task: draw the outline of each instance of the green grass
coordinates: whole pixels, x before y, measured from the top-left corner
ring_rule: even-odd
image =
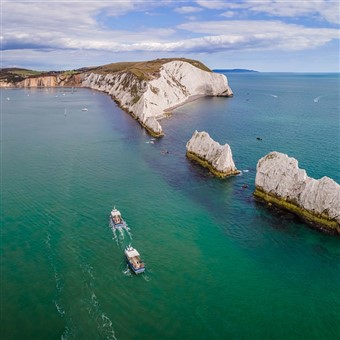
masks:
[[[149,61],[129,62],[118,62],[96,67],[81,68],[76,70],[54,71],[37,71],[19,68],[9,68],[1,69],[0,74],[0,79],[7,82],[16,83],[30,77],[46,76],[59,74],[63,78],[69,77],[75,74],[92,72],[103,75],[121,72],[126,72],[131,74],[138,78],[141,81],[154,79],[152,78],[158,77],[161,66],[168,62],[175,61],[177,60],[187,62],[200,69],[211,73],[211,70],[199,61],[191,59],[181,58],[163,58]]]
[[[162,65],[168,62],[178,60],[187,62],[200,69],[206,71],[211,72],[210,69],[200,62],[195,60],[183,58],[163,58],[150,61],[132,62],[122,62],[114,63],[92,68],[87,69],[87,71],[93,72],[104,75],[112,73],[121,72],[130,72],[140,80],[149,80],[157,76],[159,72]]]

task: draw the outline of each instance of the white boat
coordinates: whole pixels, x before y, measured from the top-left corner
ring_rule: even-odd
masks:
[[[128,264],[135,274],[139,274],[145,271],[145,266],[143,262],[140,257],[140,255],[136,249],[135,249],[130,245],[125,248],[125,255],[127,259]]]
[[[111,211],[110,216],[110,221],[111,227],[118,229],[127,228],[127,224],[123,218],[122,217],[120,211],[115,208]]]
[[[86,108],[82,108],[81,111],[88,111],[88,109]]]

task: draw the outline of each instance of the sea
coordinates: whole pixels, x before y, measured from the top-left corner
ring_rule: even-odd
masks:
[[[296,159],[309,176],[317,179],[327,175],[340,184],[340,74],[302,73],[226,73],[235,96],[228,98],[212,97],[202,98],[178,108],[168,117],[160,120],[166,136],[155,140],[128,114],[120,109],[108,95],[88,89],[68,88],[1,89],[1,298],[0,339],[6,339],[327,339],[340,339],[340,237],[320,232],[292,214],[255,200],[253,195],[257,161],[271,151],[283,152]],[[186,144],[195,130],[208,132],[215,141],[230,145],[240,175],[224,179],[215,178],[204,168],[186,158]],[[141,275],[133,275],[124,258],[124,248],[130,244],[138,250],[147,267]],[[120,210],[130,229],[121,231],[112,230],[109,225],[109,213],[115,207]]]

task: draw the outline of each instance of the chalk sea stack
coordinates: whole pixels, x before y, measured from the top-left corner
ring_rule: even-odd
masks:
[[[294,213],[313,223],[313,225],[322,230],[327,232],[340,234],[340,185],[328,177],[324,177],[318,180],[308,177],[305,170],[299,168],[297,160],[285,154],[277,152],[271,152],[259,160],[257,164],[257,170],[255,182],[256,189],[254,195],[268,202],[273,203]]]
[[[222,145],[212,139],[206,131],[199,132],[196,130],[193,134],[191,138],[186,145],[186,154],[188,158],[193,160],[197,162],[210,170],[210,172],[219,177],[225,177],[238,174],[241,172],[237,170],[232,157],[232,152],[230,147],[228,144]]]

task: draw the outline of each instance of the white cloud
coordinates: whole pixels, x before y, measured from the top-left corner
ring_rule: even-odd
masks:
[[[241,1],[237,2],[217,1],[197,1],[201,8],[218,9],[221,15],[230,19],[215,21],[189,21],[175,26],[157,21],[165,17],[166,10],[158,11],[153,10],[164,4],[161,0],[151,3],[139,0],[121,1],[73,1],[63,0],[56,2],[14,2],[2,2],[2,15],[3,23],[2,36],[3,56],[12,60],[24,60],[30,55],[32,59],[41,57],[40,63],[46,62],[46,56],[57,56],[56,61],[62,62],[61,55],[70,56],[75,55],[73,62],[81,66],[102,63],[101,55],[112,56],[117,52],[118,60],[123,60],[123,56],[140,59],[140,55],[153,55],[157,57],[172,54],[190,55],[202,54],[206,55],[223,52],[268,51],[302,51],[323,46],[332,40],[339,40],[339,30],[328,28],[307,28],[302,25],[285,23],[279,20],[232,20],[240,9],[254,13],[265,13],[277,16],[306,15],[313,13],[321,13],[330,21],[337,19],[337,11],[325,1],[314,2],[313,12],[309,1],[280,2],[276,1]],[[190,6],[182,6],[177,10],[186,16],[182,20],[198,20],[192,14],[196,13],[198,7]],[[133,9],[135,18],[140,18],[139,29],[127,27],[128,16]],[[167,9],[172,9],[177,3],[166,0]],[[119,23],[121,18],[125,18],[125,29]],[[207,16],[209,11],[203,10],[199,17]],[[86,53],[92,58],[86,63]],[[141,18],[146,12],[146,8],[148,13],[147,18]],[[169,10],[169,16],[174,14]]]
[[[339,30],[333,29],[308,28],[298,25],[288,24],[278,21],[256,21],[230,20],[228,21],[194,22],[179,25],[179,28],[192,32],[220,38],[226,48],[232,48],[236,50],[245,49],[278,49],[299,50],[308,49],[320,46],[332,40],[339,38]],[[212,44],[215,40],[208,39]]]
[[[199,7],[187,6],[181,6],[183,7],[179,7],[175,9],[176,12],[182,14],[187,14],[196,13],[202,11],[203,9]]]
[[[201,0],[196,2],[201,6],[208,9],[235,10],[241,10],[248,11],[248,13],[264,13],[272,16],[283,17],[303,17],[316,16],[334,24],[340,24],[340,4],[338,0],[295,0],[297,1],[289,0],[241,0],[236,2],[220,1],[205,1]]]
[[[231,11],[227,11],[223,13],[221,13],[221,16],[225,17],[230,18],[234,16],[235,16],[235,12]]]

